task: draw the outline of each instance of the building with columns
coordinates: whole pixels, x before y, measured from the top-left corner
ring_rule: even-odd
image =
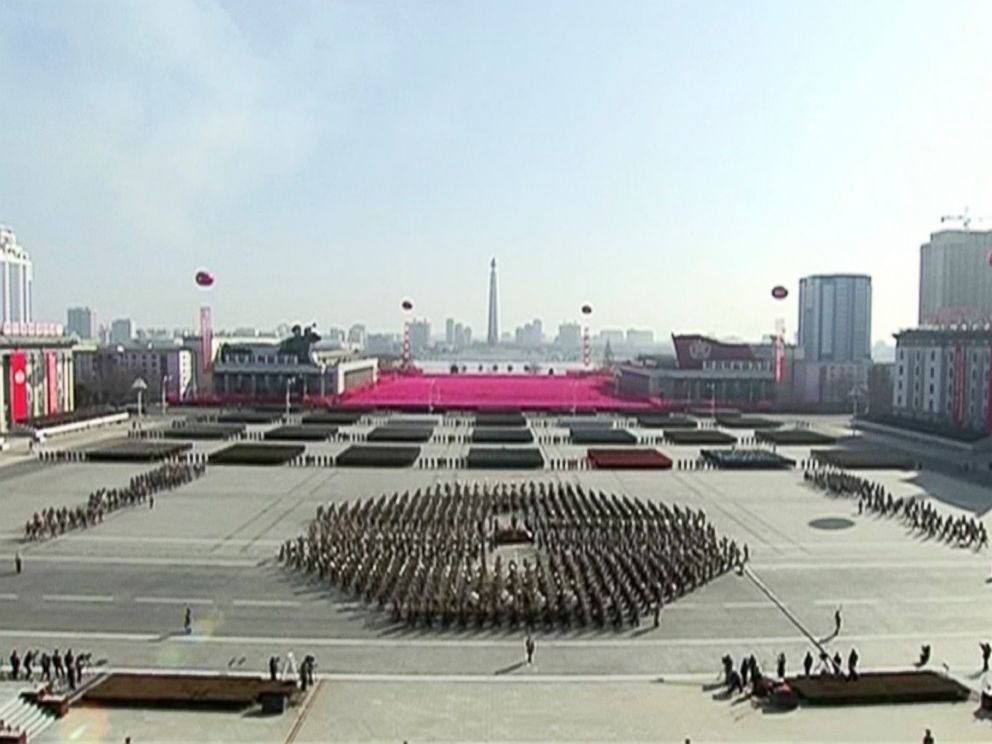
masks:
[[[2,325],[0,336],[0,435],[8,433],[14,425],[33,419],[74,411],[73,339],[63,337],[61,325],[51,324],[9,323]]]

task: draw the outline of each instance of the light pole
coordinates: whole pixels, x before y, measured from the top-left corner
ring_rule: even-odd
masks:
[[[167,404],[167,385],[171,378],[169,374],[163,376],[161,386],[161,408],[163,416],[166,412]]]
[[[288,417],[290,413],[291,402],[290,395],[291,388],[296,379],[292,377],[288,377],[286,381],[285,402],[285,415]]]
[[[139,419],[142,417],[142,405],[143,393],[147,390],[148,386],[147,384],[143,379],[139,377],[132,384],[131,389],[135,391],[137,395],[137,415]]]

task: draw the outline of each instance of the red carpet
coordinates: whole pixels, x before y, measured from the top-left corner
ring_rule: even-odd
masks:
[[[564,376],[484,375],[443,375],[383,376],[378,384],[344,395],[337,403],[343,406],[371,406],[414,410],[426,409],[430,405],[436,410],[453,409],[528,409],[558,411],[635,411],[663,410],[663,405],[655,399],[621,397],[614,393],[614,384],[610,375]]]

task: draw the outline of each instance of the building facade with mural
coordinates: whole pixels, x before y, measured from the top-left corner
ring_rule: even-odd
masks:
[[[698,334],[672,335],[675,358],[645,358],[644,363],[619,365],[616,385],[621,394],[643,397],[660,397],[674,402],[683,401],[696,404],[713,402],[719,405],[730,405],[746,408],[770,407],[783,398],[791,395],[796,347],[785,344],[780,338],[772,338],[759,343],[729,343]]]
[[[73,339],[64,337],[61,325],[48,323],[13,322],[9,321],[0,325],[0,434],[6,434],[16,425],[30,420],[72,411],[74,407]]]

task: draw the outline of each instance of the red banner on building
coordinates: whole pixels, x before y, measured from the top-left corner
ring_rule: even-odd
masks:
[[[9,355],[10,419],[11,423],[16,423],[28,419],[27,388],[26,354],[22,351],[14,351]]]
[[[784,339],[780,336],[775,338],[773,346],[774,352],[774,378],[776,383],[780,383],[784,382],[785,376],[784,366],[785,346]]]
[[[988,387],[988,402],[986,424],[987,422],[987,430],[992,433],[992,347],[991,345],[989,351],[990,357]]]
[[[954,360],[953,409],[954,424],[958,426],[962,425],[964,416],[965,384],[966,377],[965,372],[965,354],[963,346],[959,345],[955,348]]]
[[[46,411],[47,415],[53,415],[59,412],[60,407],[59,402],[58,369],[58,356],[56,352],[45,352],[45,374],[46,396]]]
[[[209,374],[212,369],[213,352],[212,337],[212,326],[211,311],[209,306],[202,306],[200,310],[201,370],[204,374]]]

